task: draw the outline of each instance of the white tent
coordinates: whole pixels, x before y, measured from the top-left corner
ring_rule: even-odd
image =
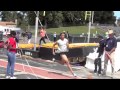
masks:
[[[0,26],[0,31],[2,31],[4,36],[5,35],[7,34],[5,33],[10,34],[10,31],[21,31],[21,28],[17,28],[11,27]]]
[[[10,28],[4,26],[0,26],[0,31],[2,31],[4,36],[5,34],[6,36],[6,31],[9,35],[10,31]]]

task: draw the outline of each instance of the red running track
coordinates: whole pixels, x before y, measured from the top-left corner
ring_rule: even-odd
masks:
[[[22,71],[22,72],[25,72],[37,76],[37,77],[40,77],[45,79],[74,79],[74,77],[71,76],[67,76],[67,75],[61,75],[61,74],[52,73],[52,71],[38,67],[31,66],[31,68],[30,68],[30,66],[27,65],[24,65],[24,69],[23,69],[23,64],[19,64],[19,63],[17,63],[15,64],[15,70],[17,70],[17,71]],[[4,60],[0,60],[0,67],[3,67],[6,68],[7,65],[7,61]],[[26,70],[24,71],[24,70]],[[32,70],[31,69],[32,69]],[[33,71],[33,72],[32,72]]]

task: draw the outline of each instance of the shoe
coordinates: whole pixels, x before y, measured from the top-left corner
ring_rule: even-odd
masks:
[[[97,71],[94,70],[94,74],[97,75]]]
[[[106,76],[106,73],[103,71],[102,75],[105,76]]]
[[[101,76],[101,74],[98,74],[98,76]]]
[[[78,76],[74,73],[73,76],[76,77]]]
[[[95,75],[97,75],[96,71],[94,74]]]
[[[55,58],[53,58],[52,61],[55,62]]]
[[[11,77],[10,76],[6,76],[6,79],[10,79]]]
[[[98,76],[101,76],[101,71],[98,71]]]
[[[11,77],[9,78],[11,79],[17,79],[17,77],[13,77],[15,76]]]

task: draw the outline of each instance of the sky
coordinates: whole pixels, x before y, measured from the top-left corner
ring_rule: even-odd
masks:
[[[114,11],[114,16],[118,17],[116,19],[120,18],[120,11]]]

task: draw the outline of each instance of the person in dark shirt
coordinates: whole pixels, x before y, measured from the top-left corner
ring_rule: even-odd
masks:
[[[66,33],[68,41],[69,41],[70,37],[68,30],[67,33]]]
[[[100,41],[99,42],[99,46],[97,52],[98,54],[99,52],[98,57],[99,58],[96,58],[94,62],[95,68],[94,73],[98,73],[99,76],[101,73],[101,59],[103,55],[105,45],[105,41],[102,36],[98,36],[98,38]],[[97,72],[97,65],[99,68]]]
[[[56,42],[57,38],[57,35],[55,31],[53,35],[54,42]]]
[[[114,36],[113,30],[110,30],[108,31],[109,37],[106,41],[105,48],[105,57],[104,66],[103,75],[106,75],[107,66],[108,62],[108,60],[110,60],[112,72],[111,75],[114,75],[114,61],[115,63],[114,56],[117,45],[117,41],[115,37]]]
[[[30,44],[31,43],[32,33],[30,32],[27,33],[28,39],[28,44]]]

